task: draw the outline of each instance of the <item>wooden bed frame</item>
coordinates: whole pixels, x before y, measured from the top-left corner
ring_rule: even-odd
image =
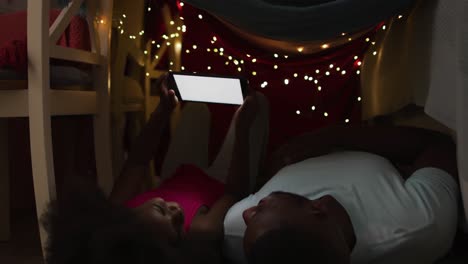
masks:
[[[0,117],[4,118],[19,117],[29,117],[29,124],[32,166],[37,218],[41,217],[49,201],[56,198],[56,191],[52,147],[51,124],[51,116],[78,115],[94,115],[94,134],[97,175],[98,184],[105,192],[109,192],[113,184],[110,141],[110,86],[109,63],[113,0],[96,1],[90,0],[71,0],[49,29],[49,20],[50,2],[46,0],[29,0],[27,11],[28,71],[28,90],[0,90]],[[49,83],[50,58],[54,58],[93,65],[93,80],[94,91],[51,90]],[[90,29],[92,52],[57,46],[55,44],[70,22],[71,18],[78,12],[83,2],[87,2],[87,19]],[[0,163],[0,236],[0,240],[7,240],[9,236],[9,179],[7,149],[8,143],[5,118],[0,125]],[[42,248],[46,245],[47,235],[43,227],[39,225]]]

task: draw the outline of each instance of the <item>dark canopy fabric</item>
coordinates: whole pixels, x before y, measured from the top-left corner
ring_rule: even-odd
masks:
[[[183,1],[205,10],[222,19],[233,24],[241,29],[270,39],[290,41],[313,41],[330,39],[345,33],[351,33],[367,29],[392,16],[396,15],[412,5],[416,0],[297,0],[218,0],[214,1],[198,0],[185,0]]]

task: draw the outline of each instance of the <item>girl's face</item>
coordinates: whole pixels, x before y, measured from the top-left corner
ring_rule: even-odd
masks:
[[[178,243],[181,239],[183,235],[184,214],[180,206],[174,202],[167,202],[160,198],[154,198],[149,200],[135,209],[138,215],[145,223],[149,224],[158,236],[172,244]]]

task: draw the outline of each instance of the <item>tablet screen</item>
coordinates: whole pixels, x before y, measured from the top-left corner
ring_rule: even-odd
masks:
[[[242,90],[241,80],[236,78],[214,77],[185,75],[181,74],[173,74],[175,82],[180,94],[181,100],[186,101],[206,102],[215,103],[240,105],[244,102]]]

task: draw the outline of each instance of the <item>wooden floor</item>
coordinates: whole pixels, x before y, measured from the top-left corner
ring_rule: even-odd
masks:
[[[29,210],[13,211],[12,214],[12,236],[10,242],[0,242],[0,264],[44,264],[40,249],[40,242],[38,232],[38,228],[36,219],[34,209]],[[459,236],[452,251],[447,258],[441,261],[437,262],[437,264],[464,264],[468,263],[468,238],[465,236]]]

